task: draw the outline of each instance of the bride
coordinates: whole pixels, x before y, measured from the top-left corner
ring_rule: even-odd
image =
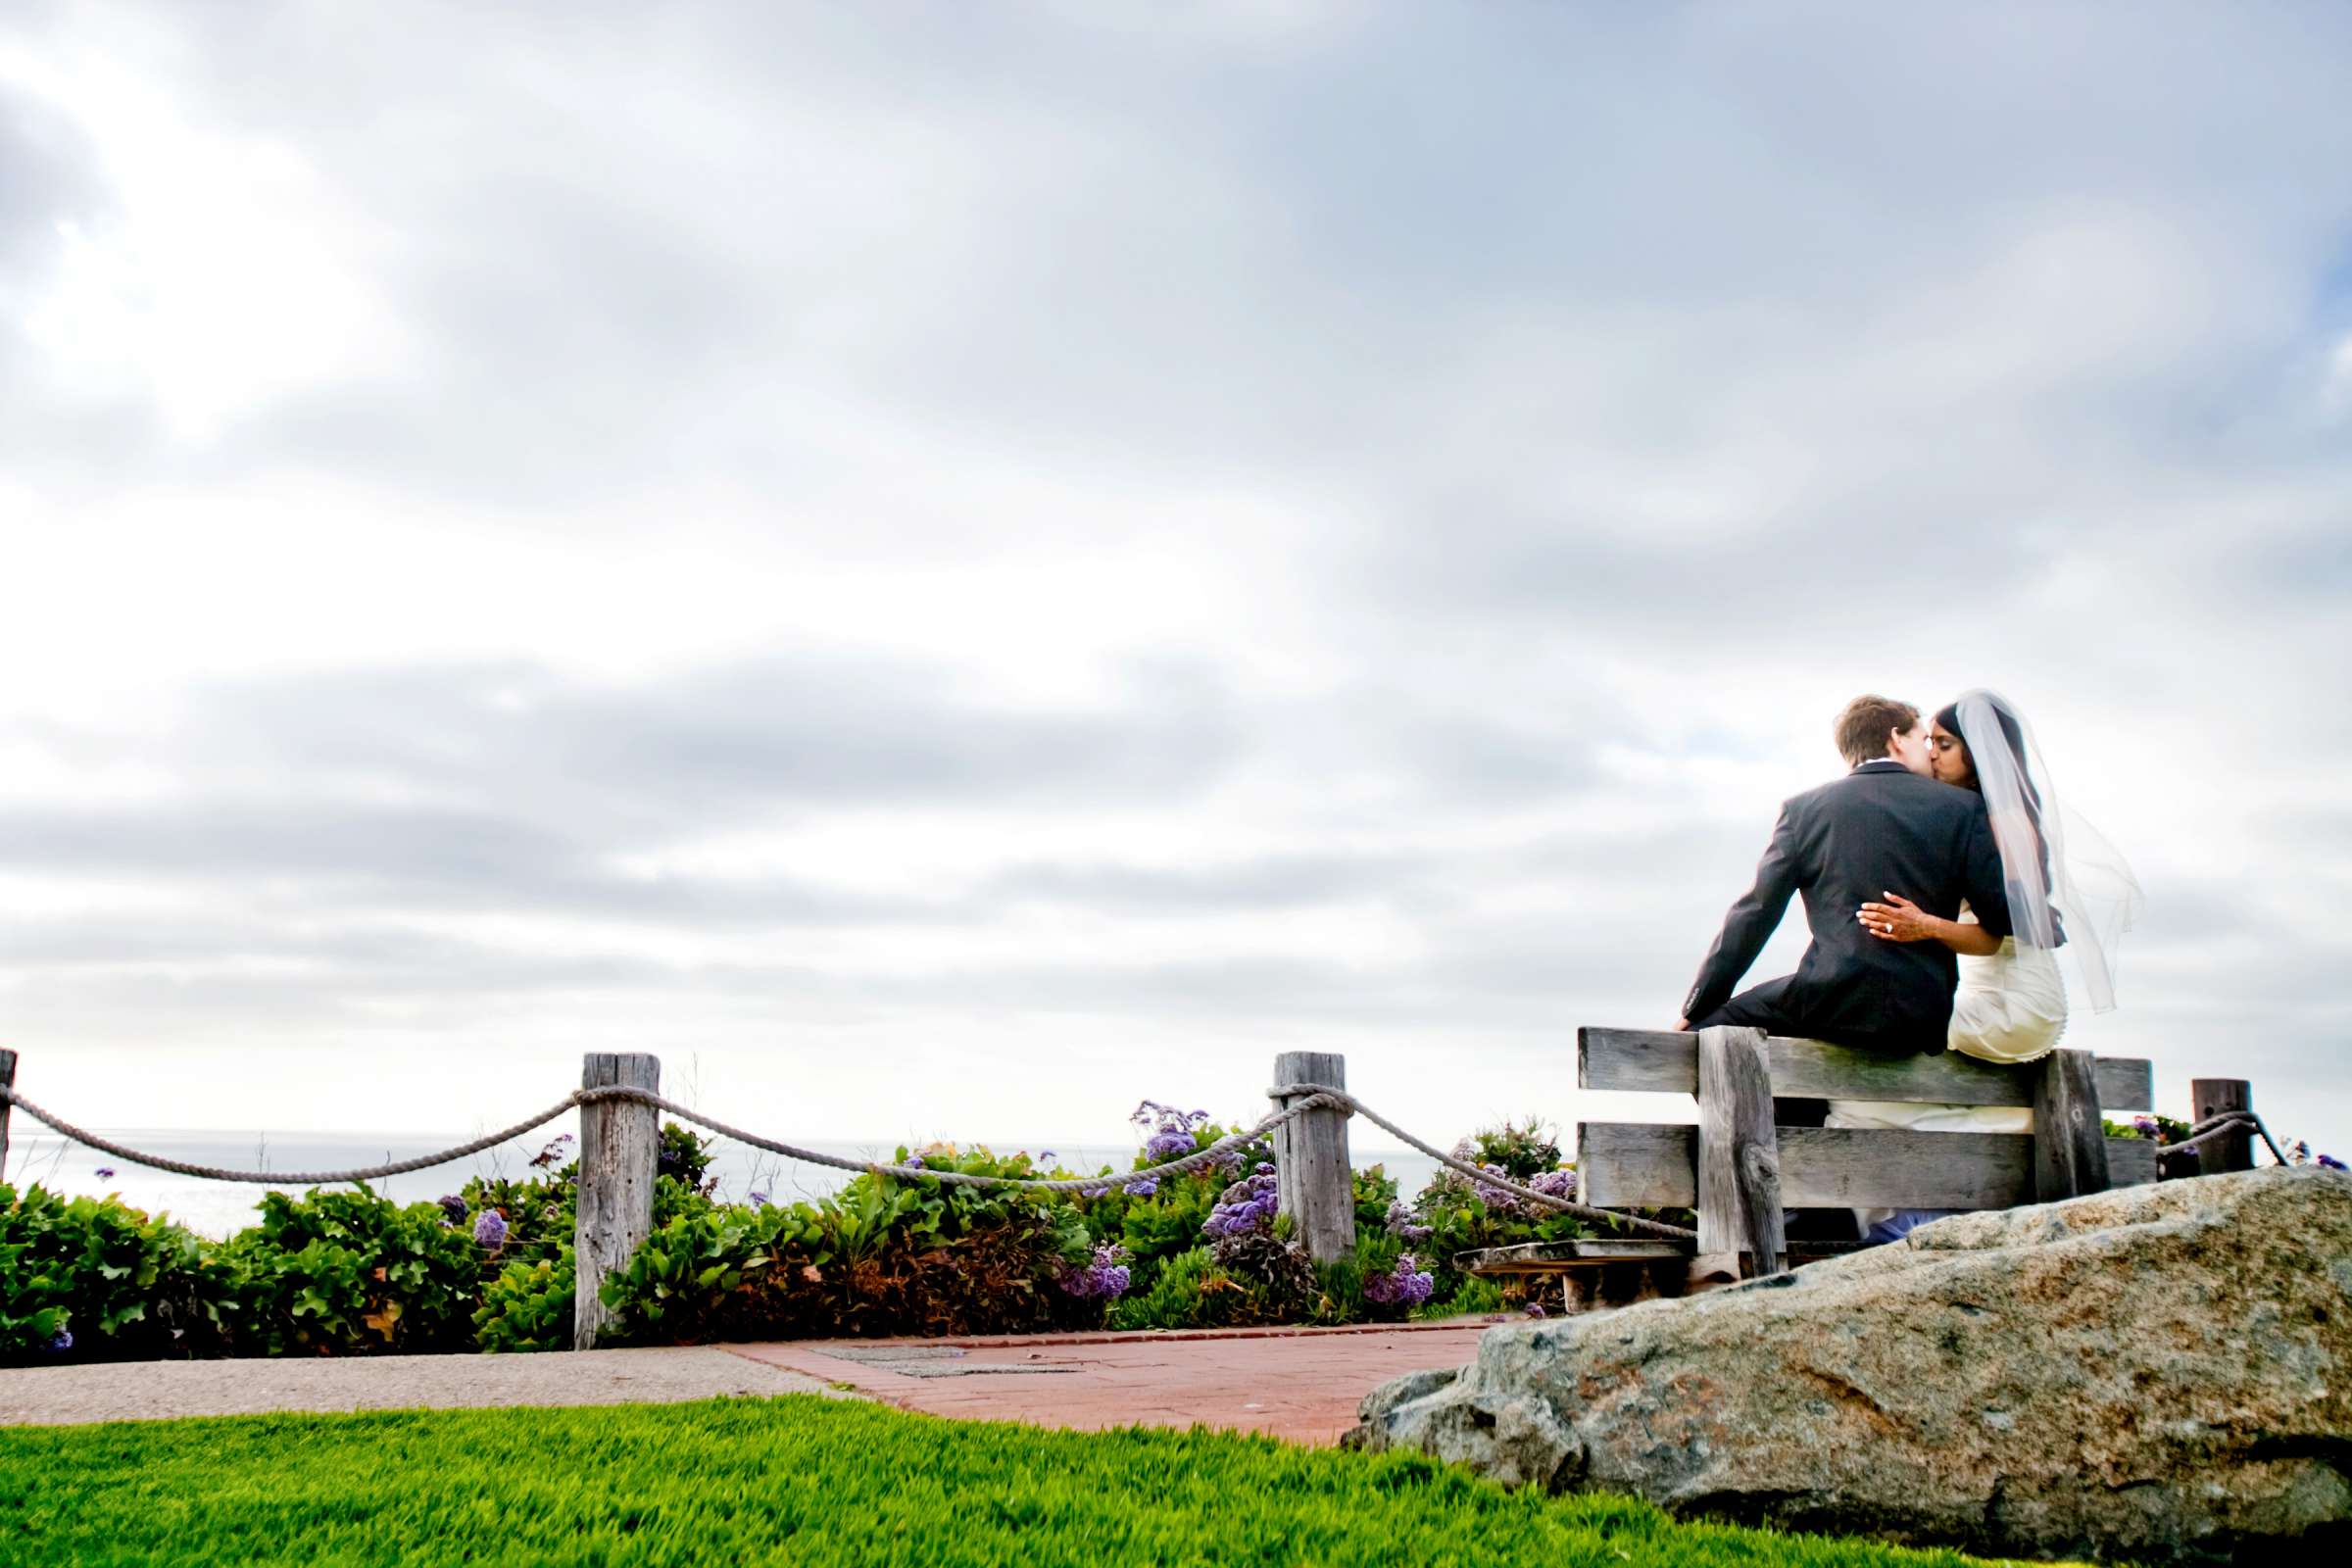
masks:
[[[2032,1062],[2054,1049],[2067,1024],[2069,1000],[2056,958],[2062,946],[2074,954],[2092,1011],[2114,1008],[2113,956],[2140,902],[2140,889],[2124,859],[2081,817],[2061,812],[2045,760],[2014,705],[1990,691],[1970,690],[1934,716],[1929,757],[1934,778],[1983,795],[2001,860],[2013,936],[1993,939],[1964,906],[1957,920],[1940,919],[1890,889],[1885,901],[1862,904],[1856,918],[1876,937],[1890,942],[1940,941],[1958,956],[1959,975],[1948,1038],[1950,1050],[1996,1063]],[[2028,1108],[1833,1101],[1827,1126],[2022,1133],[2032,1130]],[[1870,1240],[1892,1240],[1931,1215],[1931,1211],[1857,1210]]]

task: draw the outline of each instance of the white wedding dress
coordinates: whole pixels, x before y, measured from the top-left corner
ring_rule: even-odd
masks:
[[[1949,1050],[1988,1061],[2010,1065],[2034,1060],[2054,1050],[2067,1022],[2067,993],[2053,951],[2035,948],[2020,949],[2012,936],[1991,956],[1958,955],[1958,984],[1947,1041]],[[1824,1124],[1829,1127],[2023,1134],[2033,1131],[2030,1107],[1833,1100]],[[1925,1216],[1929,1211],[1856,1209],[1866,1235],[1885,1230],[1904,1213]],[[1963,923],[1975,923],[1973,913],[1964,906],[1959,916]]]

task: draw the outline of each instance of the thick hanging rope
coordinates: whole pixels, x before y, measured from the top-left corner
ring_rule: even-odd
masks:
[[[2159,1157],[2167,1157],[2190,1151],[2207,1142],[2237,1132],[2250,1131],[2259,1135],[2278,1165],[2289,1163],[2258,1115],[2249,1109],[2240,1108],[2221,1112],[2196,1123],[2189,1130],[2189,1134],[2180,1142],[2159,1146]]]
[[[635,1086],[612,1086],[578,1090],[554,1106],[514,1125],[434,1153],[373,1165],[327,1171],[258,1171],[202,1165],[143,1152],[94,1134],[51,1112],[12,1089],[0,1088],[0,1098],[63,1136],[124,1160],[200,1179],[244,1183],[310,1186],[370,1181],[419,1170],[469,1156],[529,1132],[581,1105],[611,1101],[638,1102],[755,1148],[799,1160],[844,1170],[963,1185],[1058,1192],[1091,1192],[1166,1175],[1180,1174],[1218,1162],[1312,1110],[1342,1108],[1338,1102],[1318,1096],[1268,1115],[1250,1129],[1231,1134],[1191,1153],[1151,1167],[1115,1175],[1069,1178],[1014,1178],[851,1159],[761,1137]]]
[[[1340,1100],[1349,1114],[1359,1114],[1425,1155],[1482,1185],[1507,1191],[1527,1200],[1581,1217],[1646,1231],[1671,1239],[1696,1242],[1696,1231],[1619,1211],[1599,1208],[1542,1192],[1466,1161],[1423,1142],[1341,1090],[1322,1085],[1280,1085],[1266,1091],[1274,1099],[1298,1094]]]
[[[245,1183],[312,1186],[379,1180],[461,1159],[514,1139],[581,1105],[613,1101],[641,1102],[718,1135],[784,1157],[852,1172],[955,1185],[1049,1192],[1102,1193],[1113,1187],[1183,1174],[1227,1160],[1236,1151],[1259,1143],[1280,1128],[1317,1109],[1363,1116],[1430,1158],[1485,1186],[1505,1191],[1540,1206],[1676,1240],[1696,1240],[1693,1231],[1630,1214],[1595,1207],[1536,1190],[1467,1162],[1413,1136],[1345,1091],[1321,1085],[1284,1085],[1269,1091],[1271,1097],[1290,1102],[1250,1126],[1183,1156],[1126,1173],[1069,1178],[1018,1178],[850,1159],[754,1134],[636,1086],[609,1086],[575,1091],[548,1109],[504,1129],[434,1153],[363,1167],[312,1172],[252,1171],[203,1165],[146,1152],[96,1135],[52,1113],[10,1088],[0,1087],[0,1098],[63,1136],[124,1160],[200,1179]]]

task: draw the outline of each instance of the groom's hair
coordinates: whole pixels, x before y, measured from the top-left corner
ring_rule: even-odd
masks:
[[[1849,765],[1886,757],[1890,732],[1909,730],[1919,722],[1920,712],[1913,705],[1874,695],[1865,695],[1850,701],[1836,719],[1835,734],[1838,747]]]

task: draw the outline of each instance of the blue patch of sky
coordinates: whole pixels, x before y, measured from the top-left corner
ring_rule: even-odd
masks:
[[[2313,318],[2323,333],[2337,334],[2352,329],[2352,221],[2348,221],[2345,235],[2338,245],[2330,264],[2321,271],[2314,297]]]

